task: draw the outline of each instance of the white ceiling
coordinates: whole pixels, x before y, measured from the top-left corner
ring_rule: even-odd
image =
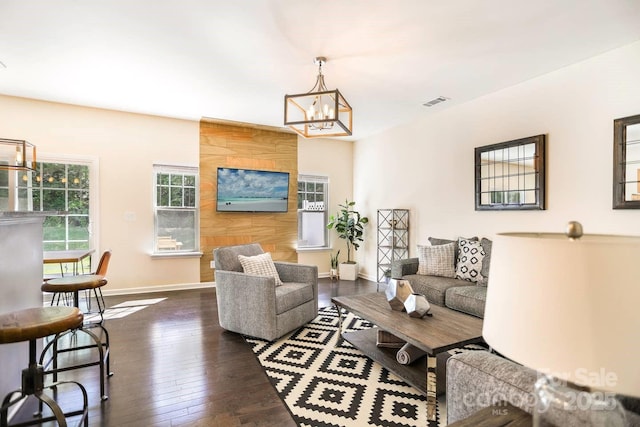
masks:
[[[317,68],[313,63],[314,56],[327,56],[328,62],[323,68],[328,89],[339,88],[354,109],[354,139],[359,139],[413,118],[496,91],[640,39],[640,0],[169,0],[0,0],[0,63],[0,93],[10,95],[96,107],[195,120],[208,117],[277,126],[283,126],[283,95],[308,91],[314,85]],[[452,100],[427,109],[422,104],[442,94]]]

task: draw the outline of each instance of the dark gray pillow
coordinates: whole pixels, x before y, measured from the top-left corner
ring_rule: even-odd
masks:
[[[480,243],[485,253],[482,266],[481,273],[483,280],[479,285],[487,286],[488,282],[489,273],[490,267],[491,254],[492,246],[492,241],[483,237],[480,242]]]

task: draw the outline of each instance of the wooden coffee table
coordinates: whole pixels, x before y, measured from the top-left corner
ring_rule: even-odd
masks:
[[[339,328],[340,336],[362,351],[366,355],[379,363],[427,396],[427,413],[429,421],[436,421],[436,388],[435,369],[427,369],[429,366],[436,368],[436,354],[469,344],[482,342],[482,319],[441,307],[432,305],[431,310],[432,315],[421,318],[411,318],[404,312],[392,310],[383,292],[357,295],[333,297],[332,302],[339,311]],[[360,331],[352,331],[343,333],[342,328],[342,308],[376,325],[381,329],[386,331],[421,349],[427,353],[427,364],[401,365],[396,360],[396,350],[376,347],[377,330],[373,328]]]

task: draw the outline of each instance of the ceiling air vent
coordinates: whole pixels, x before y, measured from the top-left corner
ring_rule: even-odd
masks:
[[[438,97],[431,100],[423,104],[423,105],[427,107],[431,107],[435,105],[443,102],[449,99],[449,98],[442,96],[438,96]]]

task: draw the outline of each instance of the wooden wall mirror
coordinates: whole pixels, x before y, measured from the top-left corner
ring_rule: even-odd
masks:
[[[640,115],[628,117],[614,120],[614,140],[613,171],[614,175],[613,180],[613,209],[640,209]]]
[[[475,148],[475,210],[545,210],[545,140],[545,134],[531,137]]]

